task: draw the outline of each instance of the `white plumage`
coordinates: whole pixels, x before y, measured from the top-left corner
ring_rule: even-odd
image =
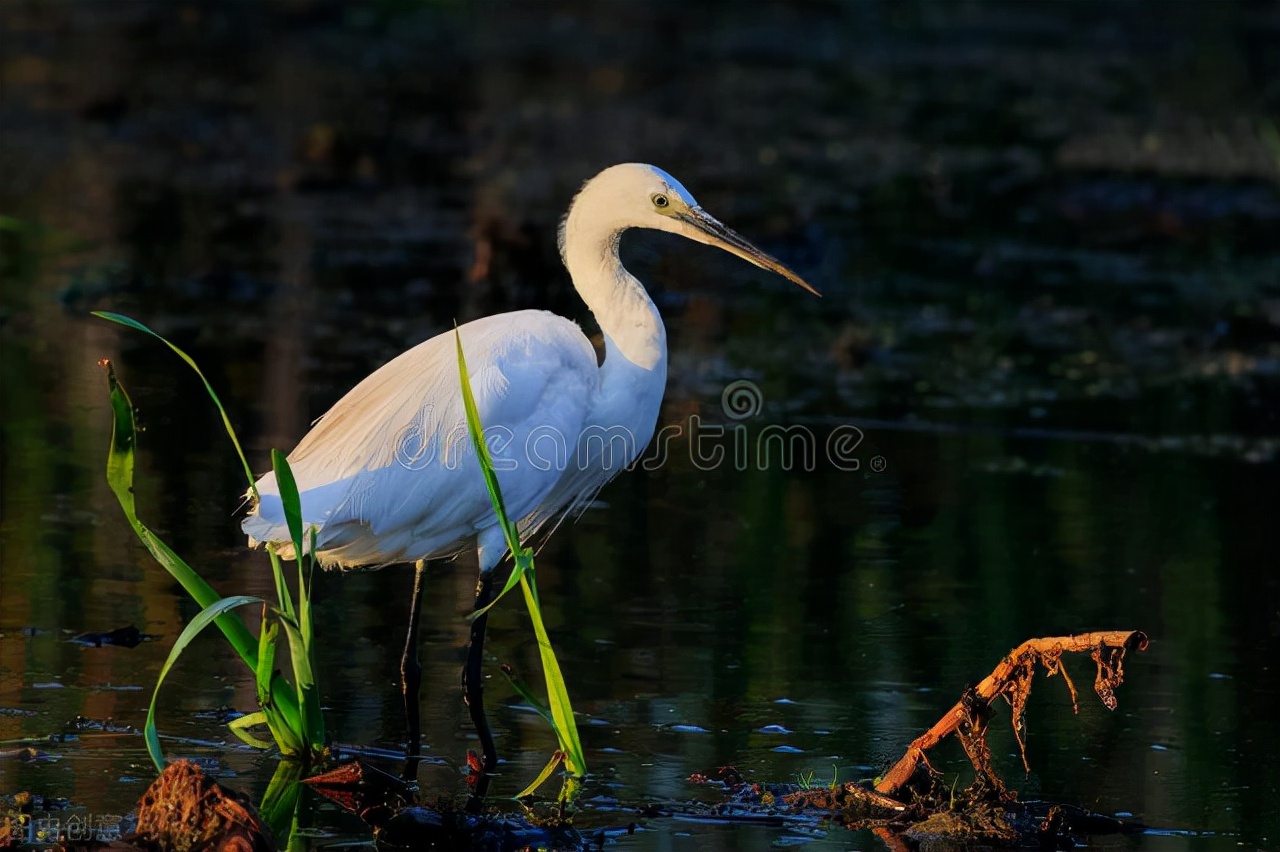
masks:
[[[342,567],[385,565],[454,555],[489,530],[497,551],[486,547],[486,569],[502,555],[502,539],[467,432],[453,334],[445,333],[408,350],[363,380],[322,417],[288,457],[301,495],[304,524],[316,526],[317,555],[326,564]],[[592,414],[602,380],[594,349],[575,323],[545,311],[523,311],[479,319],[459,328],[478,411],[484,423],[508,509],[528,533],[553,514],[539,510],[564,474],[564,469],[538,469],[551,451],[529,457],[525,449],[558,440],[577,437]],[[242,524],[253,540],[275,542],[287,551],[289,538],[273,472],[257,482],[262,504]],[[648,413],[650,435],[657,410]]]

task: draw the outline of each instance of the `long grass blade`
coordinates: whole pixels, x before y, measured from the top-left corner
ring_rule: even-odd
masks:
[[[221,615],[241,606],[253,603],[261,603],[263,599],[253,596],[234,596],[219,600],[201,610],[183,630],[176,641],[159,673],[148,710],[144,728],[144,737],[149,754],[158,772],[163,770],[164,763],[155,723],[156,702],[162,685],[168,673],[189,644],[204,628],[213,623]]]
[[[459,330],[455,326],[455,340],[461,387],[469,436],[475,448],[490,499],[511,554],[516,557],[521,553],[518,529],[510,520],[483,433],[483,427],[473,394]],[[515,565],[504,586],[489,604],[469,615],[468,620],[473,621],[488,612],[510,591],[515,588],[527,564],[516,558]]]
[[[217,394],[194,360],[181,349],[145,325],[125,315],[104,311],[93,311],[92,314],[106,320],[139,330],[161,341],[173,351],[196,372],[220,414],[226,431],[239,457],[254,497],[258,497],[255,479],[228,415]]]
[[[483,428],[473,394],[459,330],[455,327],[455,339],[460,375],[462,393],[469,434],[478,458],[490,497],[509,546],[514,545],[518,546],[518,533],[508,516],[487,444],[483,435]]]
[[[272,449],[271,454],[272,464],[277,480],[287,527],[296,552],[302,554],[302,518],[299,492],[286,456],[279,449]]]
[[[586,772],[586,762],[567,689],[556,657],[543,622],[537,597],[534,571],[527,571],[521,579],[521,586],[534,628],[548,692],[548,704],[555,723],[554,728],[566,757],[566,763],[570,773],[583,776]]]
[[[303,559],[302,538],[302,519],[299,493],[290,467],[284,454],[277,449],[271,451],[272,466],[276,476],[286,522],[297,561],[300,587],[302,582],[302,563]],[[281,596],[280,607],[292,618],[297,618],[292,596],[288,594],[282,573],[277,579],[278,592]],[[277,557],[273,562],[273,570],[279,567],[283,570]]]
[[[559,665],[542,620],[536,585],[532,550],[521,546],[518,528],[507,515],[501,491],[483,435],[483,427],[471,387],[459,330],[455,326],[455,340],[461,387],[469,434],[476,451],[492,504],[515,564],[507,583],[490,607],[518,582],[521,586],[534,627],[547,686],[552,725],[565,756],[566,765],[572,774],[585,775],[586,762],[568,694]]]

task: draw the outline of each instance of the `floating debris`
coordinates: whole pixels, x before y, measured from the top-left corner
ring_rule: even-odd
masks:
[[[144,642],[153,641],[160,637],[156,635],[142,633],[135,625],[127,625],[104,633],[96,632],[90,632],[82,633],[68,640],[71,643],[83,645],[87,647],[102,647],[106,645],[111,645],[128,648],[136,647]]]

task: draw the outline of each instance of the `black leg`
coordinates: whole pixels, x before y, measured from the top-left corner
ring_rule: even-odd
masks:
[[[462,679],[464,699],[480,741],[483,763],[479,783],[487,786],[486,776],[496,768],[497,760],[495,745],[484,713],[482,668],[484,639],[487,620],[487,613],[474,619],[471,628],[470,645]],[[492,597],[492,572],[481,573],[478,583],[474,609],[479,610],[487,606]],[[483,787],[477,786],[477,794],[483,796]]]
[[[419,560],[416,564],[408,630],[401,662],[402,691],[406,724],[408,731],[408,754],[413,765],[413,773],[416,777],[416,761],[411,760],[420,754],[419,695],[422,671],[418,656],[420,609],[425,568],[425,561]],[[406,774],[410,774],[410,769],[406,767]]]

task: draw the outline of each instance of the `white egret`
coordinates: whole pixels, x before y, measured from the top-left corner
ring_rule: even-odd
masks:
[[[604,338],[603,362],[577,323],[545,311],[525,310],[482,318],[459,327],[476,401],[508,510],[526,537],[588,504],[600,488],[637,458],[653,435],[666,381],[666,332],[659,313],[640,282],[621,265],[618,252],[620,233],[636,227],[666,231],[723,249],[816,293],[803,279],[707,214],[681,184],[659,168],[640,163],[609,167],[583,185],[560,225],[559,249],[575,287],[596,318]],[[425,562],[476,547],[480,571],[475,606],[482,609],[492,596],[492,573],[507,551],[466,431],[453,332],[445,332],[406,351],[362,380],[324,415],[288,456],[300,493],[304,525],[315,527],[316,555],[323,565],[341,568],[415,562],[414,592],[401,670],[411,756],[419,753],[417,631]],[[260,501],[241,525],[252,543],[269,542],[290,555],[289,537],[274,473],[257,481]],[[485,616],[473,620],[469,653],[463,676],[464,697],[480,738],[485,773],[496,767],[496,754],[482,709],[481,668]]]

